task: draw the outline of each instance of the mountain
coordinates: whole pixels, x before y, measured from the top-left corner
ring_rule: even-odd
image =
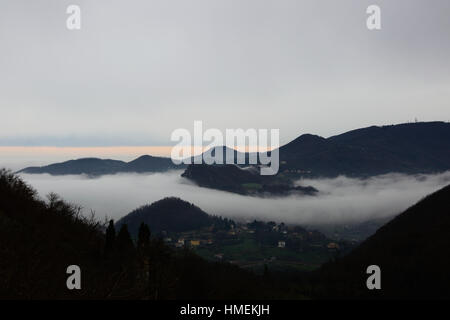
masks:
[[[382,227],[374,234],[348,255],[336,261],[323,266],[316,276],[315,286],[317,290],[316,295],[323,298],[342,297],[416,298],[450,298],[450,278],[448,274],[450,267],[450,257],[449,253],[450,243],[450,207],[449,203],[450,195],[450,185],[428,196],[404,212]],[[381,290],[368,290],[366,286],[367,275],[366,268],[371,265],[378,265],[381,270]]]
[[[328,138],[310,134],[304,134],[285,145],[279,148],[280,162],[279,172],[295,177],[335,177],[339,175],[344,175],[356,177],[366,177],[394,172],[409,174],[442,172],[450,169],[450,123],[440,122],[422,122],[383,126],[375,126],[354,130]],[[248,165],[249,153],[245,153],[246,165]],[[205,157],[210,157],[208,152]],[[229,148],[222,147],[224,150]]]
[[[339,175],[356,176],[371,176],[394,172],[410,174],[423,173],[432,173],[450,170],[450,123],[438,122],[421,122],[378,127],[374,126],[351,131],[335,136],[326,139],[322,137],[307,134],[301,136],[280,148],[281,171],[302,171],[303,175],[312,176],[334,177]]]
[[[442,172],[450,169],[450,123],[440,122],[420,122],[386,126],[374,126],[350,131],[342,134],[327,138],[309,134],[302,135],[280,148],[280,172],[293,178],[304,177],[335,177],[339,175],[344,175],[356,177],[365,177],[395,172],[409,174]],[[146,156],[142,156],[128,163],[122,161],[91,158],[73,160],[41,167],[29,167],[18,172],[27,173],[46,173],[54,175],[77,174],[99,175],[126,172],[144,173],[149,172],[161,172],[173,169],[185,169],[186,165],[174,165],[170,158]],[[211,151],[204,152],[203,156],[209,158],[222,148],[225,157],[228,147],[216,147]],[[244,156],[248,165],[249,154],[245,152]],[[200,158],[196,156],[191,159]]]
[[[344,175],[352,177],[367,177],[394,172],[409,174],[442,172],[450,169],[450,123],[438,122],[412,123],[379,127],[374,126],[347,132],[327,139],[316,135],[304,134],[279,149],[280,167],[277,176],[260,176],[258,165],[253,165],[253,171],[243,167],[249,164],[250,153],[243,154],[246,165],[216,164],[218,165],[193,164],[188,166],[182,176],[196,182],[199,186],[206,187],[248,195],[257,195],[272,194],[287,195],[293,191],[305,194],[313,194],[318,191],[311,187],[294,186],[297,179],[302,178],[333,177]],[[216,147],[203,154],[204,159],[208,159],[220,150],[224,153],[233,150],[226,147]]]
[[[73,175],[84,174],[92,176],[97,176],[109,174],[124,173],[138,173],[161,172],[167,171],[173,169],[179,169],[183,168],[183,165],[178,166],[173,163],[170,158],[156,157],[145,155],[129,162],[107,159],[89,158],[85,158],[74,160],[70,160],[65,162],[53,164],[41,167],[30,167],[20,170],[19,173],[39,174],[64,175]]]
[[[150,226],[152,231],[157,233],[162,231],[173,232],[180,232],[203,228],[209,226],[213,223],[213,218],[196,206],[190,203],[177,198],[171,197],[157,201],[150,205],[143,206],[133,211],[116,222],[116,229],[126,223],[132,235],[137,235],[141,223],[143,222]]]
[[[125,162],[116,160],[107,160],[95,158],[82,158],[84,159],[70,160],[65,162],[59,163],[51,164],[47,166],[39,167],[30,167],[23,169],[19,171],[20,173],[39,174],[46,173],[54,175],[67,175],[74,174],[101,175],[106,174],[115,173],[121,170],[126,164]]]
[[[224,146],[217,146],[211,148],[199,155],[191,157],[190,160],[192,164],[199,162],[201,163],[205,163],[209,162],[210,163],[214,161],[214,157],[216,156],[223,159],[223,162],[226,163],[226,158],[227,154],[233,154],[233,159],[237,159],[239,155],[240,156],[244,158],[246,163],[248,163],[248,153],[246,153],[240,152],[234,149]],[[220,153],[223,155],[220,157]]]
[[[205,187],[232,192],[244,195],[287,195],[295,192],[296,193],[307,195],[313,195],[317,193],[316,189],[310,186],[306,187],[294,185],[292,181],[281,177],[269,176],[263,176],[259,174],[259,169],[255,167],[249,167],[243,168],[233,164],[217,165],[194,164],[188,166],[182,175],[182,177],[189,179],[201,187]]]
[[[167,171],[173,169],[180,169],[184,167],[181,165],[179,166],[174,164],[170,158],[160,157],[155,157],[147,155],[144,155],[136,159],[127,163],[122,170],[122,172],[133,172],[137,173],[156,172],[162,172]]]

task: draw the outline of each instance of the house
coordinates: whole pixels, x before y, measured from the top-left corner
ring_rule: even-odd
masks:
[[[285,248],[286,244],[285,241],[278,241],[278,247],[281,248]]]
[[[185,244],[185,240],[182,238],[181,238],[176,242],[175,247],[180,248],[184,246]]]
[[[327,245],[328,250],[329,249],[339,249],[339,245],[337,243],[331,242]]]

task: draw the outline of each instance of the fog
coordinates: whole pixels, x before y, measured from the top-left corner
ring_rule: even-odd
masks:
[[[450,171],[441,174],[408,176],[397,174],[383,175],[364,180],[341,177],[333,179],[303,180],[298,183],[315,186],[321,192],[316,196],[292,196],[280,198],[261,198],[237,195],[231,193],[198,187],[180,176],[182,171],[174,171],[167,173],[161,173],[145,175],[131,174],[109,175],[95,179],[83,176],[21,175],[44,198],[49,192],[55,192],[71,203],[82,205],[86,214],[93,210],[99,219],[109,218],[118,219],[138,207],[169,196],[176,196],[193,203],[209,213],[234,218],[240,220],[258,219],[297,224],[317,225],[321,224],[361,222],[375,218],[384,218],[394,216],[415,203],[425,196],[441,188],[450,183]]]

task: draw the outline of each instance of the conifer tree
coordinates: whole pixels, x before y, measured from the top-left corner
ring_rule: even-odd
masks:
[[[142,222],[139,229],[138,235],[138,239],[137,246],[139,250],[141,250],[149,247],[151,233],[149,228],[148,225],[143,222]]]
[[[105,251],[109,253],[113,249],[116,236],[114,222],[114,220],[110,220],[109,223],[109,224],[106,230],[106,238]]]
[[[123,224],[121,227],[117,237],[117,243],[120,249],[123,250],[128,250],[134,247],[133,242],[131,239],[130,233],[129,233],[128,229],[127,224]]]

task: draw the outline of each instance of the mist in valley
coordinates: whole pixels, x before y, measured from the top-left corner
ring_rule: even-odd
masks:
[[[59,176],[22,174],[23,179],[38,191],[39,195],[44,198],[49,192],[55,192],[70,202],[82,206],[86,214],[94,211],[97,218],[103,220],[105,216],[116,220],[138,207],[168,197],[174,196],[193,203],[210,214],[233,218],[242,221],[256,219],[313,226],[320,225],[359,223],[374,219],[393,217],[426,196],[450,183],[450,171],[433,175],[415,175],[389,174],[362,180],[345,177],[330,179],[318,179],[297,181],[302,185],[312,185],[320,191],[317,196],[292,196],[277,198],[264,198],[245,196],[199,187],[180,176],[183,171],[172,171],[167,173],[144,174],[126,174],[110,175],[94,178],[83,176]]]

